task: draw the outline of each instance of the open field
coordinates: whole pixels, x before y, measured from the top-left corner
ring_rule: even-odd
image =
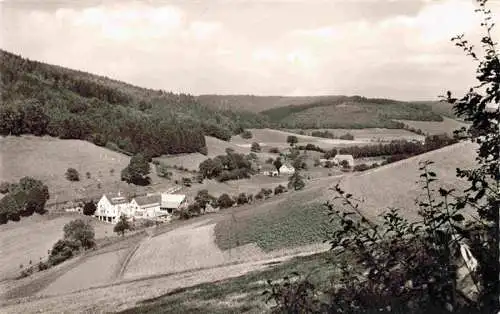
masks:
[[[42,216],[35,214],[30,217],[23,217],[20,222],[10,222],[0,227],[1,252],[0,257],[0,278],[5,279],[4,277],[17,276],[19,271],[19,265],[22,264],[26,267],[30,260],[34,263],[38,263],[41,256],[44,260],[47,256],[47,252],[55,242],[63,237],[63,226],[70,221],[78,218],[91,220],[95,230],[96,239],[114,236],[112,225],[97,221],[88,217],[76,214],[53,215],[49,214]]]
[[[320,131],[326,130],[332,133],[336,136],[340,136],[348,133],[352,134],[357,141],[370,142],[389,142],[393,140],[399,140],[403,139],[410,140],[423,140],[425,137],[403,129],[396,129],[374,128],[367,128],[365,129],[320,129]],[[305,129],[305,134],[310,134],[314,131],[319,131],[316,129]],[[295,132],[299,132],[301,130],[292,130]]]
[[[216,286],[212,283],[206,283],[187,288],[176,289],[162,296],[138,302],[136,306],[119,313],[126,314],[143,313],[196,313],[263,313],[268,311],[271,304],[266,304],[262,292],[268,288],[266,280],[278,281],[294,272],[309,276],[309,280],[321,286],[328,285],[328,278],[336,273],[335,269],[330,260],[332,255],[328,253],[319,253],[314,255],[299,257],[277,264],[268,269],[254,271],[238,277],[219,281]]]
[[[247,146],[253,142],[257,142],[263,146],[263,151],[271,147],[286,148],[290,145],[286,142],[287,137],[291,135],[298,137],[298,145],[305,145],[309,143],[319,146],[326,149],[334,147],[340,147],[345,146],[366,144],[365,141],[353,140],[355,141],[319,138],[307,135],[302,135],[290,132],[272,129],[249,129],[254,136],[250,139],[244,139],[239,135],[232,138],[230,142],[243,147]]]
[[[95,145],[85,141],[77,140],[63,140],[46,136],[42,137],[29,136],[11,137],[0,137],[0,181],[14,182],[25,176],[31,176],[44,182],[48,186],[50,195],[47,205],[78,199],[87,198],[98,199],[104,192],[115,192],[119,190],[125,193],[135,193],[139,194],[157,189],[161,190],[173,185],[169,182],[156,176],[153,170],[151,174],[152,185],[148,187],[140,187],[128,184],[120,180],[120,171],[128,165],[129,157],[125,155]],[[76,168],[80,175],[80,181],[70,182],[65,177],[65,173],[68,167]],[[89,180],[85,175],[88,171],[91,176]]]
[[[68,293],[95,286],[108,284],[114,281],[119,273],[121,264],[127,255],[129,251],[128,249],[122,249],[117,251],[113,251],[93,256],[80,265],[70,270],[49,285],[38,294],[41,295],[55,295]]]
[[[453,136],[453,131],[465,126],[466,127],[469,125],[451,118],[443,117],[444,120],[442,122],[426,121],[420,121],[398,120],[416,129],[419,129],[426,133],[432,134],[439,134],[446,133]]]
[[[385,166],[342,178],[339,181],[346,192],[353,194],[354,197],[365,201],[360,207],[368,217],[375,218],[390,207],[401,208],[404,216],[411,219],[417,217],[418,207],[415,203],[415,199],[421,195],[423,191],[416,182],[420,180],[419,162],[427,159],[435,162],[430,167],[437,175],[438,180],[436,187],[454,188],[458,190],[468,186],[468,181],[456,178],[456,168],[467,168],[475,165],[475,144],[463,142],[449,146],[404,160],[393,163]],[[332,193],[325,190],[322,199],[332,199]]]

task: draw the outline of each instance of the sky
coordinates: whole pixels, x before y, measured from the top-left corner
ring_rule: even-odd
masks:
[[[134,1],[123,0],[93,1],[88,0],[72,1],[0,0],[0,47],[24,57],[106,76],[144,87],[194,94],[240,94],[297,96],[308,95],[357,95],[412,100],[435,100],[447,90],[462,93],[474,84],[475,63],[449,41],[452,36],[463,33],[473,41],[479,39],[480,21],[474,0],[272,0]],[[495,16],[500,17],[500,0],[490,0],[490,6]]]

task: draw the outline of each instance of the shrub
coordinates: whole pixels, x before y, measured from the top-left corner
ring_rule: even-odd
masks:
[[[182,184],[187,187],[190,187],[192,184],[192,182],[190,178],[183,177],[182,180]]]
[[[264,193],[261,191],[259,192],[255,195],[255,199],[258,200],[262,200],[264,197]]]
[[[363,164],[355,165],[353,168],[354,171],[365,171],[371,168],[371,167],[364,163]]]
[[[189,204],[187,211],[188,213],[191,217],[200,215],[202,207],[201,207],[200,203],[196,202]]]
[[[254,135],[250,132],[252,131],[246,130],[241,133],[241,137],[244,139],[251,139],[253,136]]]
[[[339,139],[346,140],[354,140],[354,136],[352,134],[348,133],[345,134],[339,137]]]
[[[0,183],[0,192],[1,194],[5,194],[9,192],[10,183],[9,185],[9,183],[4,181]]]
[[[274,194],[276,195],[286,192],[286,188],[282,185],[281,184],[277,186],[274,190]]]
[[[294,146],[297,142],[298,144],[298,139],[297,137],[293,135],[288,135],[290,136],[287,136],[286,142],[292,146]]]
[[[269,149],[269,153],[280,154],[280,150],[276,147],[273,147]]]
[[[86,174],[87,179],[90,179],[91,177],[91,173],[87,171]]]
[[[65,174],[66,178],[70,181],[78,181],[80,180],[78,171],[76,169],[72,168],[68,168]]]
[[[268,164],[273,164],[274,160],[274,159],[270,157],[270,158],[267,159],[265,163]]]
[[[224,193],[218,198],[217,203],[218,207],[222,208],[220,209],[228,208],[233,206],[235,202],[228,194]]]
[[[245,193],[240,193],[237,198],[236,201],[238,205],[240,205],[247,204],[248,202],[248,198]]]
[[[251,151],[254,152],[261,152],[261,148],[259,144],[260,143],[254,142],[251,145]]]

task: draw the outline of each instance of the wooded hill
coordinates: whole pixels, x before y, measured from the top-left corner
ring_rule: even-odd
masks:
[[[272,96],[234,95],[201,95],[196,98],[201,102],[213,108],[236,109],[244,108],[249,111],[258,112],[267,117],[275,127],[290,128],[371,128],[375,127],[396,128],[403,128],[403,124],[393,120],[434,121],[442,121],[442,116],[455,118],[450,105],[437,101],[428,101],[408,102],[385,99],[367,98],[359,96],[312,96],[294,97]]]
[[[206,153],[205,134],[229,141],[231,136],[245,128],[257,128],[269,126],[265,118],[253,113],[210,108],[201,104],[191,95],[170,93],[165,91],[142,88],[105,77],[30,60],[0,49],[1,94],[0,117],[0,135],[18,135],[22,134],[49,135],[65,139],[84,139],[99,145],[133,154],[139,152],[155,156],[167,154],[198,152]]]

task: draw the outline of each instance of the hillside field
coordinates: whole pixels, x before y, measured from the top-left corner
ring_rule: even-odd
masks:
[[[50,195],[47,205],[84,198],[99,199],[104,192],[115,192],[119,190],[125,193],[144,193],[153,189],[164,189],[172,183],[156,176],[154,170],[150,175],[153,183],[151,187],[138,187],[134,185],[130,185],[120,180],[120,171],[128,165],[129,157],[120,153],[80,140],[63,140],[46,136],[42,137],[29,136],[13,137],[0,137],[0,181],[14,182],[25,176],[31,176],[44,182],[48,186]],[[70,167],[74,168],[80,173],[80,181],[71,182],[65,178],[65,172]],[[90,179],[85,175],[90,172]]]
[[[370,218],[376,219],[381,214],[389,208],[400,208],[404,216],[410,219],[418,218],[418,207],[415,203],[415,199],[419,197],[425,197],[422,185],[417,183],[420,179],[419,162],[429,160],[434,162],[429,168],[437,174],[438,179],[435,183],[436,191],[440,185],[446,188],[454,188],[458,191],[469,186],[465,179],[456,178],[456,168],[466,169],[475,165],[475,144],[464,142],[456,144],[384,166],[342,178],[338,181],[343,189],[354,197],[363,201],[360,205],[360,209]],[[324,190],[323,200],[331,200],[334,192]]]
[[[9,222],[8,224],[0,226],[0,240],[1,244],[0,265],[0,278],[5,279],[6,277],[17,276],[20,269],[20,263],[25,267],[29,265],[30,260],[35,264],[39,262],[41,257],[44,261],[48,255],[48,250],[52,248],[53,244],[63,237],[63,226],[70,221],[78,218],[83,219],[90,220],[95,230],[96,239],[115,236],[113,232],[113,226],[78,214],[67,214],[59,215],[49,214],[42,215],[35,214],[29,217],[24,217],[18,222]]]
[[[393,140],[401,140],[403,139],[411,141],[412,140],[423,140],[425,137],[403,129],[370,128],[364,129],[307,129],[303,130],[306,134],[310,135],[314,131],[328,131],[332,133],[336,136],[340,136],[344,135],[348,133],[353,135],[355,141],[368,142],[389,142]],[[291,131],[299,133],[298,132],[302,130],[296,129]],[[433,122],[419,122],[422,123],[435,123]],[[437,123],[442,123],[440,122],[434,122]]]
[[[452,119],[447,117],[443,117],[443,122],[431,121],[420,121],[398,120],[404,123],[413,128],[422,130],[423,132],[431,134],[431,135],[436,134],[441,134],[446,133],[452,136],[454,131],[463,127],[469,126],[466,123]]]

